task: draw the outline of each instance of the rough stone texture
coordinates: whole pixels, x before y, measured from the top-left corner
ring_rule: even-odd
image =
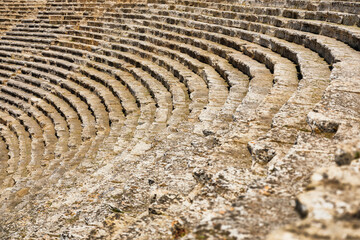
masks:
[[[271,234],[267,239],[312,239],[316,238],[327,239],[360,239],[359,222],[359,210],[360,204],[358,196],[360,188],[359,169],[359,159],[357,158],[342,167],[334,166],[319,169],[311,176],[311,180],[306,191],[297,197],[296,209],[304,219],[292,225],[287,226],[282,230],[277,231]],[[339,154],[336,159],[342,158],[346,154],[352,155],[360,150],[354,147],[349,144],[344,146],[338,150]],[[357,138],[354,142],[358,142]]]
[[[360,239],[360,158],[360,39],[360,1],[266,0],[239,1],[187,0],[110,1],[66,0],[0,0],[0,239]]]

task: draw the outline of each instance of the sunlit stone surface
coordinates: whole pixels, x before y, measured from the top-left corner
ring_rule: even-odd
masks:
[[[301,239],[360,239],[360,137],[360,1],[266,0],[150,0],[146,1],[28,0],[0,0],[0,239]]]

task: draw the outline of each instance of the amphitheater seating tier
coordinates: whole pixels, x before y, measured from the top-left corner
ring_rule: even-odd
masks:
[[[213,224],[215,230],[206,232],[206,219],[216,222],[215,215],[222,211],[214,207],[213,216],[209,217],[193,203],[204,197],[207,202],[213,196],[200,193],[202,188],[212,189],[228,201],[230,194],[225,190],[239,183],[230,183],[224,188],[218,189],[224,179],[217,182],[203,172],[192,166],[199,166],[218,173],[230,167],[251,175],[251,180],[261,178],[264,184],[275,184],[280,190],[277,196],[292,201],[298,193],[303,192],[312,172],[319,167],[327,167],[343,161],[337,149],[339,143],[351,140],[359,133],[360,119],[360,0],[329,1],[321,0],[125,0],[0,0],[0,207],[4,214],[0,219],[0,238],[8,239],[35,238],[41,235],[60,236],[55,228],[30,227],[32,206],[41,206],[46,215],[39,216],[44,224],[49,222],[51,213],[42,197],[47,196],[46,189],[50,189],[67,199],[69,204],[85,211],[88,207],[80,201],[72,201],[68,195],[75,187],[66,192],[68,182],[81,182],[92,190],[103,196],[114,190],[112,177],[119,174],[119,165],[139,166],[139,177],[126,179],[131,170],[122,169],[124,178],[133,184],[129,189],[123,186],[125,192],[133,196],[134,206],[153,190],[140,194],[140,182],[151,175],[151,161],[158,163],[170,156],[175,156],[173,161],[180,164],[180,154],[171,144],[185,151],[189,160],[186,170],[179,170],[180,177],[193,176],[192,181],[178,183],[174,189],[176,197],[163,199],[163,205],[176,199],[189,213],[189,222],[179,229],[179,216],[172,212],[178,205],[158,210],[151,207],[157,199],[144,200],[148,213],[156,219],[152,222],[132,208],[130,217],[123,221],[130,225],[113,231],[110,218],[105,217],[103,226],[75,222],[80,218],[58,222],[64,226],[74,226],[70,231],[81,232],[90,239],[106,228],[104,239],[135,238],[130,229],[143,229],[144,237],[198,239],[224,237],[221,225]],[[268,239],[285,239],[291,235],[295,239],[317,239],[306,221],[313,221],[312,203],[303,193],[296,204],[297,210],[310,218],[270,235]],[[264,195],[264,190],[252,191],[254,184],[245,179],[246,191],[238,196],[238,200],[232,200],[232,210],[242,198],[251,203],[251,197]],[[171,167],[168,163],[159,169],[159,176],[169,175],[167,183],[173,184],[174,177],[166,171]],[[263,230],[254,230],[249,230],[249,239],[264,239]],[[161,220],[166,216],[173,222],[171,229],[164,230]],[[127,214],[103,200],[102,204],[110,207],[113,212]],[[24,213],[21,225],[12,212]],[[277,223],[269,223],[264,230],[270,233]],[[278,218],[282,224],[291,218],[290,214]],[[154,236],[148,233],[158,219]],[[239,221],[233,221],[227,226],[239,228]],[[249,210],[256,221],[263,217]],[[309,206],[309,215],[298,207]],[[353,173],[352,166],[341,170]],[[84,192],[79,191],[76,196],[81,200]],[[199,162],[205,156],[208,165]],[[271,198],[269,205],[280,200]],[[100,211],[101,207],[97,204],[94,211]],[[324,237],[330,237],[329,232],[324,231]],[[193,188],[188,195],[184,189]],[[149,178],[149,186],[155,181]],[[141,220],[147,223],[139,227]],[[235,232],[229,230],[226,236]]]

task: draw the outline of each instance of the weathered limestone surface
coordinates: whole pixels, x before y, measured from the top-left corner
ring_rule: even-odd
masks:
[[[360,0],[327,1],[319,0],[125,0],[0,0],[0,239],[272,239],[360,239]]]
[[[342,146],[337,150],[336,161],[342,166],[332,166],[325,168],[318,169],[312,176],[306,191],[297,197],[296,209],[304,219],[292,225],[286,226],[283,230],[275,231],[267,239],[312,239],[316,238],[331,239],[360,239],[359,222],[359,210],[360,204],[358,196],[360,188],[359,175],[359,139],[353,139]]]

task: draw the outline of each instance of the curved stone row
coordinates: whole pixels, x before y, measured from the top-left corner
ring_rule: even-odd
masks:
[[[35,198],[43,186],[59,186],[73,173],[83,173],[97,166],[100,176],[95,175],[100,183],[106,185],[108,177],[103,171],[111,171],[112,163],[154,154],[160,159],[162,153],[151,150],[171,140],[175,134],[190,132],[200,139],[223,139],[218,150],[226,143],[232,148],[236,147],[239,162],[256,176],[264,176],[264,181],[280,185],[285,192],[298,193],[303,190],[310,173],[317,167],[331,165],[337,142],[350,138],[348,132],[358,134],[359,120],[360,32],[359,1],[351,1],[255,0],[244,2],[233,0],[221,1],[197,1],[193,0],[121,2],[111,1],[59,1],[3,2],[0,11],[14,21],[0,19],[0,88],[0,184],[2,208],[7,211],[26,206],[26,199]],[[196,145],[196,141],[183,138],[184,144]],[[320,155],[323,160],[318,162],[313,160]],[[303,172],[297,174],[296,169],[301,167]],[[200,181],[203,187],[208,180]]]
[[[27,1],[23,1],[19,0],[21,1],[3,1],[0,7],[1,18],[0,19],[0,35],[1,35],[12,28],[15,24],[19,23],[22,19],[30,18],[34,18],[35,17],[37,12],[43,7],[46,1],[41,0]]]
[[[327,86],[323,84],[322,87],[320,87],[320,80],[315,76],[310,76],[313,75],[313,70],[305,68],[305,64],[304,66],[305,70],[302,71],[308,71],[308,74],[304,73],[301,73],[302,76],[308,76],[312,79],[316,79],[319,83],[317,84],[320,88],[316,90],[318,90],[319,91],[318,98],[313,100],[312,101],[308,107],[304,109],[298,109],[304,113],[305,114],[307,114],[309,110],[310,109],[311,109],[318,100],[321,95],[322,91]],[[289,133],[285,133],[285,136],[281,136],[282,139],[290,139],[283,143],[287,143],[292,144],[295,139],[297,131],[295,130],[295,134],[290,128]],[[249,102],[245,102],[247,101],[245,99],[244,104],[246,107],[246,109],[241,111],[241,114],[238,115],[241,115],[243,117],[251,115],[253,115],[250,109],[248,108],[255,110],[255,106],[257,105],[253,106],[249,105]],[[323,71],[328,72],[326,64],[323,65],[325,66],[321,68],[324,70],[318,72],[318,73],[323,79],[327,80],[329,76],[329,73],[325,74],[324,73]],[[155,19],[158,20],[158,19],[155,15],[152,17],[148,15],[149,13],[148,11],[146,17],[152,19],[151,23],[150,21],[146,21],[146,25],[154,25],[157,23],[153,20]],[[184,25],[188,28],[185,30],[184,28],[184,32],[189,32],[189,30],[187,30],[191,25],[185,21],[183,20],[178,20],[184,22]],[[317,58],[316,55],[312,54],[309,55],[306,61],[312,60]],[[207,31],[211,32],[211,26],[203,24],[204,25],[200,25],[202,23],[198,23],[200,26],[204,26],[206,29],[210,29]],[[136,16],[128,14],[124,14],[124,18],[128,18],[128,16],[132,16],[130,18],[132,19]],[[258,94],[257,96],[255,95],[254,99],[257,99],[259,102],[261,98]],[[306,125],[305,119],[303,114],[302,120],[304,126],[305,125]],[[270,159],[266,160],[267,156],[263,156],[266,158],[264,159],[257,160],[260,161],[270,161],[268,160]],[[229,31],[230,29],[225,27],[222,25],[221,24],[220,28],[223,28]],[[176,28],[177,31],[178,29],[178,27],[169,26],[170,30],[172,28]],[[276,44],[277,42],[280,46],[281,47],[280,43],[282,43],[281,41],[277,40],[276,39]],[[174,20],[175,22],[175,18],[171,18],[165,17],[172,21]],[[293,61],[297,61],[297,59],[292,56],[291,56]],[[141,19],[145,16],[138,14],[140,19]],[[135,11],[138,10],[135,8],[131,8]],[[322,69],[315,65],[317,69]],[[294,123],[294,125],[298,126],[298,123]],[[237,30],[235,29],[232,31],[236,32]],[[298,49],[297,54],[302,51],[299,51]],[[307,81],[303,81],[304,83],[310,80],[305,80]],[[203,31],[200,33],[198,34],[203,34]],[[283,105],[281,104],[278,106],[280,107]],[[260,132],[258,131],[260,130],[256,129],[257,132]],[[142,25],[144,25],[144,22],[142,22]],[[275,40],[273,37],[271,40]],[[274,154],[272,150],[272,155]],[[156,26],[159,27],[159,24]],[[126,9],[124,10],[128,10],[130,9]],[[288,43],[287,43],[285,44],[290,44]],[[303,58],[304,57],[300,58],[303,59]],[[306,89],[305,89],[303,90],[308,90]],[[310,101],[312,100],[310,99],[309,99]],[[301,126],[298,127],[301,128]],[[264,150],[267,151],[267,149]],[[294,50],[293,53],[295,52]],[[271,116],[270,119],[271,121]],[[272,157],[271,155],[270,158]]]

